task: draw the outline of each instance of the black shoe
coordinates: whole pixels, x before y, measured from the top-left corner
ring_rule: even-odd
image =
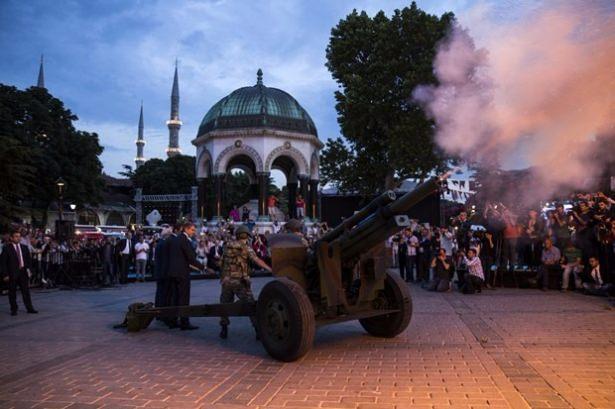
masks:
[[[227,326],[221,326],[221,330],[219,336],[219,337],[223,339],[227,339],[228,335],[228,330]]]
[[[33,314],[38,314],[38,311],[34,309],[30,309],[26,311],[28,312],[26,313]]]
[[[10,316],[16,316],[17,314],[17,310],[12,310],[10,314],[12,315]]]
[[[195,330],[199,328],[200,327],[189,324],[184,325],[180,326],[180,328],[182,331],[187,330]]]

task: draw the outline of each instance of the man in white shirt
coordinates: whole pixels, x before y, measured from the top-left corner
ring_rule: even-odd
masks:
[[[481,261],[477,255],[477,250],[474,248],[470,248],[467,253],[467,257],[464,256],[465,265],[467,265],[468,271],[465,275],[464,283],[462,287],[462,292],[465,294],[472,294],[476,292],[481,292],[481,288],[484,282],[484,275]]]
[[[407,270],[409,273],[410,277],[412,277],[413,281],[417,281],[418,277],[418,267],[417,250],[419,246],[419,241],[415,234],[411,230],[408,232],[407,243],[408,248],[407,259]]]
[[[134,248],[135,252],[136,264],[136,279],[144,282],[149,250],[150,250],[149,245],[144,241],[144,237],[140,236],[137,243]]]

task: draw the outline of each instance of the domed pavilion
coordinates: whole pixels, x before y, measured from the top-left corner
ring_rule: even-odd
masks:
[[[297,194],[301,194],[306,202],[306,216],[311,219],[318,219],[319,151],[323,146],[318,137],[317,130],[311,117],[293,96],[282,90],[264,85],[262,71],[258,69],[256,85],[237,89],[217,102],[205,115],[200,125],[197,136],[192,142],[197,147],[196,172],[199,188],[199,215],[201,219],[214,220],[228,216],[223,213],[226,178],[231,169],[239,169],[245,172],[250,181],[251,190],[252,215],[262,222],[269,221],[266,204],[268,183],[272,170],[277,169],[284,173],[287,182],[289,213],[295,216],[295,202]]]

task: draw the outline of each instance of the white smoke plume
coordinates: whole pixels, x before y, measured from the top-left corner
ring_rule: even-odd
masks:
[[[587,1],[558,6],[556,2],[549,2],[547,7],[537,9],[527,18],[498,26],[488,25],[488,36],[480,48],[476,46],[468,30],[456,25],[439,47],[434,66],[440,85],[418,87],[412,94],[436,121],[438,144],[449,153],[487,165],[515,163],[518,167],[531,166],[544,194],[548,195],[563,187],[582,187],[588,178],[598,176],[603,164],[597,157],[615,157],[614,135],[615,131],[615,10],[605,2]],[[484,19],[481,24],[490,24]]]

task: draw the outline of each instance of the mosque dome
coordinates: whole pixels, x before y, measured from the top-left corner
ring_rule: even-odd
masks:
[[[207,112],[200,125],[198,133],[199,136],[215,130],[220,130],[242,128],[269,128],[302,133],[317,136],[317,130],[309,114],[291,95],[280,89],[264,86],[262,78],[262,72],[259,68],[257,75],[257,83],[253,86],[239,88],[220,100]]]

